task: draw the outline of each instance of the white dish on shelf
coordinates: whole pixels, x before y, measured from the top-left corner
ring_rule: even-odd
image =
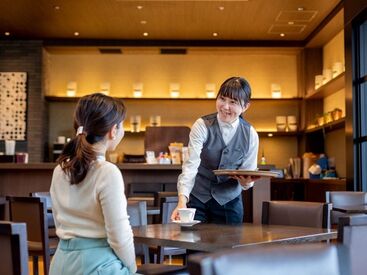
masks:
[[[245,170],[237,169],[239,170],[233,169],[224,169],[220,170],[213,170],[214,174],[218,176],[224,175],[229,176],[251,176],[270,177],[277,177],[278,174],[276,172],[266,171],[259,171],[249,170]]]
[[[182,222],[179,220],[174,220],[171,222],[178,224],[183,227],[190,227],[201,222],[202,221],[196,220],[194,220],[190,222]]]

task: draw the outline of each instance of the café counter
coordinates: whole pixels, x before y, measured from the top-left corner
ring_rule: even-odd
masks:
[[[0,196],[10,195],[17,196],[28,196],[30,192],[45,191],[49,191],[53,170],[57,163],[30,163],[26,164],[6,163],[0,163]],[[176,190],[176,185],[178,176],[181,172],[181,165],[167,165],[151,164],[119,163],[117,165],[123,174],[125,185],[125,191],[128,196],[132,194],[143,192],[166,191]]]
[[[298,179],[276,179],[262,178],[256,182],[255,187],[243,192],[245,208],[245,222],[261,223],[261,217],[262,201],[269,200],[290,200],[313,201],[325,201],[325,191],[339,191],[346,190],[346,184],[345,180],[320,180]],[[181,165],[171,165],[136,163],[120,163],[117,164],[123,175],[125,186],[125,192],[127,197],[134,196],[148,195],[158,191],[177,191],[177,179],[181,171]],[[24,164],[0,163],[0,197],[8,195],[19,196],[28,196],[30,192],[43,191],[49,191],[53,170],[57,163],[34,163]]]

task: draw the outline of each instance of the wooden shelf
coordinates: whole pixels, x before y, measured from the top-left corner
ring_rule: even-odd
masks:
[[[283,131],[257,131],[259,136],[262,137],[286,137],[299,136],[303,134],[303,132],[301,131],[291,131],[287,132]]]
[[[121,97],[117,97],[126,100],[176,100],[210,100],[214,101],[216,99],[214,98],[145,98]],[[76,102],[81,98],[79,97],[69,97],[49,96],[45,96],[45,99],[50,102]],[[251,101],[271,101],[275,102],[277,101],[281,102],[288,101],[300,101],[303,99],[300,97],[294,97],[292,98],[252,98]]]
[[[341,129],[345,127],[345,118],[340,118],[342,119],[325,124],[321,126],[320,126],[314,128],[305,130],[305,134],[312,133],[317,131],[324,130],[325,132],[329,132],[334,130]]]
[[[312,93],[306,96],[307,99],[311,99],[324,98],[342,89],[345,85],[345,73],[343,72],[335,78],[331,80],[317,89]]]
[[[130,130],[125,130],[125,132],[124,130],[125,134],[134,135],[144,135],[145,134],[145,130],[141,130],[138,132],[133,132]]]

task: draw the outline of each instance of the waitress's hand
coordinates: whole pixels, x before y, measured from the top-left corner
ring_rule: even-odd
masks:
[[[173,211],[171,216],[171,220],[180,220],[179,213],[178,214],[178,209],[183,208],[187,208],[187,200],[186,196],[181,194],[179,197],[178,203],[176,207]]]
[[[254,181],[260,179],[260,176],[242,176],[236,175],[238,176],[231,176],[231,178],[235,179],[240,183],[243,188],[248,189],[254,186]]]

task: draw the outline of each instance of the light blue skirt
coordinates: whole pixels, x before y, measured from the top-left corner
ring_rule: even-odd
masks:
[[[130,274],[129,271],[118,258],[109,245],[106,239],[76,238],[68,240],[60,240],[57,250],[51,262],[50,271],[50,275],[87,275],[91,274],[96,275],[126,275]]]

